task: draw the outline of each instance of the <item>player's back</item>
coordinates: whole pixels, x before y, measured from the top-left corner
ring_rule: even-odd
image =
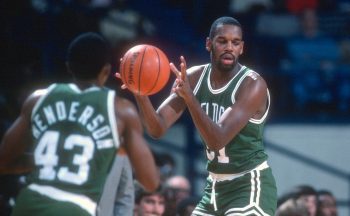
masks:
[[[47,93],[42,96],[37,102],[33,109],[31,123],[33,139],[33,149],[35,168],[28,178],[29,184],[28,188],[33,191],[37,192],[54,200],[74,203],[94,215],[96,206],[95,205],[99,198],[105,182],[106,176],[109,171],[117,149],[119,145],[115,113],[115,92],[106,88],[92,87],[81,91],[75,84],[53,84],[47,89]]]

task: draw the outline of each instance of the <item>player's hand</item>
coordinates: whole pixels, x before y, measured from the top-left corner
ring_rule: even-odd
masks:
[[[118,72],[116,72],[115,75],[115,77],[121,80],[121,74]],[[127,89],[127,86],[123,83],[121,87],[121,89]]]
[[[118,72],[116,72],[114,76],[118,79],[120,79],[122,82],[121,76],[122,75]],[[127,87],[122,81],[123,85],[122,83],[121,89],[127,89]],[[124,59],[120,58],[120,62]]]
[[[178,70],[176,66],[172,63],[170,63],[170,68],[172,71],[176,76],[175,85],[172,90],[172,91],[176,93],[180,96],[184,98],[184,99],[192,93],[188,79],[186,69],[187,71],[187,67],[185,58],[182,55],[180,58],[181,63],[180,64],[180,70]]]

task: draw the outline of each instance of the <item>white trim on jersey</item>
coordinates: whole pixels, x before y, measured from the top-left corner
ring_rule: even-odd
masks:
[[[76,84],[72,83],[68,84],[68,86],[74,91],[78,93],[81,93],[81,91]]]
[[[34,94],[37,94],[42,95],[39,99],[34,106],[32,110],[31,117],[32,121],[33,120],[34,114],[42,103],[43,101],[49,94],[57,85],[58,84],[53,84],[48,87],[48,88],[35,91]]]
[[[117,122],[115,112],[115,91],[111,90],[109,90],[108,95],[107,106],[109,119],[111,127],[112,133],[113,138],[115,143],[115,147],[117,148],[120,146],[119,137],[117,126]]]
[[[78,93],[87,92],[100,90],[101,88],[96,86],[92,86],[88,88],[83,90],[83,92],[75,83],[71,83],[67,85],[74,91]]]
[[[251,123],[260,124],[266,119],[269,112],[270,104],[270,94],[268,88],[267,91],[268,103],[267,108],[264,114],[260,119],[256,119],[252,118],[249,120]]]
[[[205,76],[207,68],[211,65],[209,64],[207,64],[204,68],[200,77],[198,81],[197,82],[197,83],[193,91],[194,95],[196,95],[200,87],[204,76]]]
[[[235,101],[235,95],[239,87],[243,81],[249,74],[254,73],[258,75],[260,75],[259,74],[252,70],[247,70],[246,72],[240,79],[237,83],[233,91],[231,96],[231,100],[234,105]],[[255,124],[259,124],[263,123],[267,116],[269,112],[270,104],[270,94],[268,89],[267,88],[268,103],[267,108],[263,116],[259,119],[250,118],[249,121],[250,122]]]
[[[95,216],[96,212],[96,208],[97,206],[95,202],[88,197],[61,190],[51,186],[46,186],[35,184],[29,184],[28,188],[41,194],[48,197],[58,201],[69,202],[73,203],[77,205],[86,211],[93,216]]]
[[[246,69],[245,65],[244,67],[243,65],[241,68],[230,81],[228,81],[226,85],[218,89],[213,89],[210,82],[211,69],[209,72],[207,79],[207,83],[209,90],[212,94],[218,94],[224,91],[228,88],[230,84],[242,71]],[[243,76],[245,76],[244,74]]]
[[[238,89],[245,78],[246,76],[252,72],[251,70],[247,70],[238,81],[235,87],[232,92],[231,97],[231,101],[233,105],[235,102],[235,95]]]

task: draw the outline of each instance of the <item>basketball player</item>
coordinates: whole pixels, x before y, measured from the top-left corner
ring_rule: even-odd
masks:
[[[28,97],[24,104],[20,115],[4,136],[0,151],[0,173],[18,173],[32,169],[26,163],[22,163],[21,157],[26,150],[33,148],[33,168],[28,177],[29,184],[19,193],[12,215],[34,215],[38,216],[47,215],[53,216],[60,215],[75,215],[84,216],[96,214],[96,206],[101,195],[106,178],[119,147],[122,142],[136,172],[136,177],[147,190],[153,191],[159,186],[159,175],[151,152],[143,136],[143,128],[136,109],[131,102],[116,96],[113,90],[103,87],[111,71],[109,48],[104,39],[95,33],[84,33],[73,40],[69,47],[67,55],[67,68],[73,74],[75,81],[69,84],[56,83],[45,89],[38,90]]]
[[[188,109],[206,148],[208,177],[203,197],[194,210],[192,215],[274,215],[276,204],[276,185],[271,169],[267,163],[268,156],[264,150],[263,141],[263,129],[269,111],[270,99],[267,85],[262,77],[254,71],[238,62],[239,57],[243,52],[244,43],[241,25],[236,19],[229,17],[222,17],[214,21],[211,27],[209,35],[206,41],[206,49],[210,54],[211,62],[204,65],[195,66],[187,70],[184,56],[180,58],[181,62],[179,71],[171,62],[170,67],[177,77],[172,92],[156,111],[148,97],[135,95],[142,119],[150,135],[156,138],[161,137],[172,124],[178,120],[184,110]]]

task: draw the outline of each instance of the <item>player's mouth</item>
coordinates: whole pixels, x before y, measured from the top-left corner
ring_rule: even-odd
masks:
[[[235,59],[235,58],[232,54],[226,53],[221,56],[221,60],[223,64],[233,64]]]

